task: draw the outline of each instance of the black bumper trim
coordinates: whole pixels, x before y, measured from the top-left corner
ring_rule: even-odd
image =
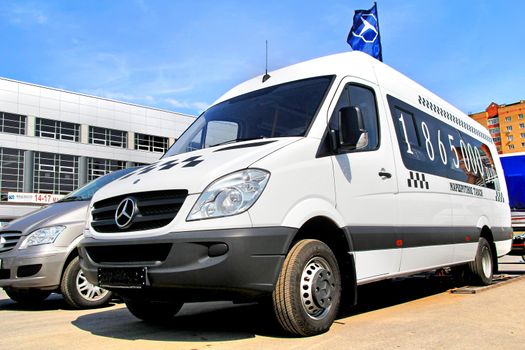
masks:
[[[286,227],[267,227],[263,228],[250,228],[219,230],[173,232],[161,236],[133,239],[104,240],[89,238],[83,238],[78,247],[83,271],[90,282],[98,284],[98,268],[133,267],[147,267],[149,286],[144,287],[144,293],[153,294],[165,294],[169,290],[187,299],[206,300],[214,300],[213,294],[229,297],[233,300],[240,296],[255,297],[272,292],[290,243],[298,229]],[[135,249],[164,243],[171,243],[171,248],[164,261],[119,261],[115,258],[109,262],[96,261],[89,255],[90,249],[109,249],[114,248],[116,257],[119,249],[131,246]],[[228,249],[221,255],[217,255],[211,248],[215,246],[225,244]]]

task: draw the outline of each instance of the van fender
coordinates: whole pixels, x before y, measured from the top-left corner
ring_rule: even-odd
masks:
[[[485,226],[489,227],[487,228],[491,228],[491,227],[490,223],[487,217],[483,215],[478,219],[476,227],[480,230],[478,231],[481,232],[482,228]]]
[[[332,203],[322,198],[308,198],[298,203],[291,208],[283,219],[282,225],[285,227],[289,227],[300,228],[309,220],[315,217],[325,217],[333,221],[338,226],[341,228],[345,227],[344,219]]]

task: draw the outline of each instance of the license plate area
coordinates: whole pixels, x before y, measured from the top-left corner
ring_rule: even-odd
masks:
[[[119,288],[140,289],[147,285],[147,267],[135,268],[129,268],[98,268],[98,278],[99,286],[105,288]]]

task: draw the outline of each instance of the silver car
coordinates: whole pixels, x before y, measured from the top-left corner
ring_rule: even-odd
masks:
[[[61,293],[68,304],[75,308],[85,308],[96,307],[106,304],[111,297],[111,293],[88,282],[81,271],[76,247],[82,236],[90,201],[94,193],[103,186],[129,173],[138,168],[129,168],[116,171],[101,177],[72,192],[59,201],[49,205],[11,222],[0,230],[0,285],[12,300],[25,304],[34,304],[42,301],[53,292]]]

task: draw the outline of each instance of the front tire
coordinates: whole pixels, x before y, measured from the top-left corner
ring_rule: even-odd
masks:
[[[66,268],[61,281],[61,291],[65,301],[72,307],[77,309],[96,308],[107,304],[112,296],[111,292],[90,283],[86,278],[80,268],[79,258],[77,257],[70,261]]]
[[[183,304],[182,302],[160,302],[131,298],[125,298],[124,300],[129,311],[136,317],[148,323],[162,323],[168,321],[173,318],[178,311],[182,308]]]
[[[21,289],[15,288],[5,287],[4,290],[9,297],[14,301],[22,305],[30,306],[34,306],[39,304],[47,298],[51,293],[50,291],[41,290],[35,289]]]
[[[492,251],[491,247],[489,243],[485,238],[481,237],[479,240],[477,253],[474,261],[468,264],[470,275],[472,279],[475,284],[484,286],[489,285],[492,283],[494,267],[494,263]]]
[[[288,254],[285,260],[274,291],[272,296],[274,311],[280,326],[287,332],[302,336],[310,336],[323,333],[329,330],[338,312],[341,295],[341,278],[336,258],[330,248],[319,240],[308,239],[297,242]]]

